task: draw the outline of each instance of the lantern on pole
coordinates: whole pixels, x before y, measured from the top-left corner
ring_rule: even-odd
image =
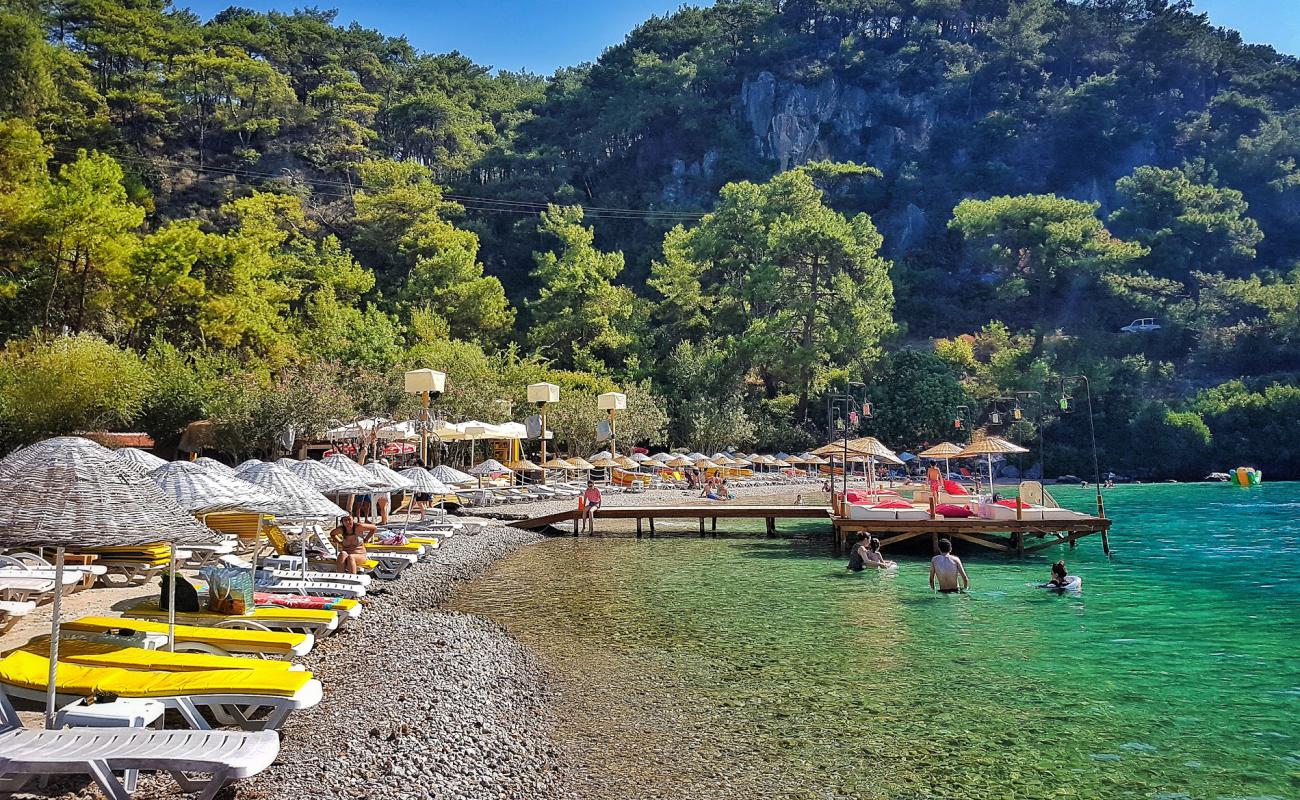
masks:
[[[441,395],[445,388],[446,374],[432,369],[418,369],[404,372],[404,389],[406,393],[420,395],[422,399],[422,410],[419,421],[420,443],[419,457],[421,464],[427,463],[428,438],[431,427],[430,402]]]

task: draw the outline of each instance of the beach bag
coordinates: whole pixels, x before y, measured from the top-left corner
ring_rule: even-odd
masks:
[[[173,577],[176,581],[175,592],[176,611],[181,612],[195,612],[199,611],[198,593],[194,586],[181,575],[177,574]],[[161,577],[161,591],[159,599],[159,608],[163,610],[169,610],[170,597],[169,584],[169,577],[165,572]]]
[[[208,582],[208,608],[216,613],[228,615],[247,615],[255,609],[253,578],[252,570],[235,567],[204,567],[199,572]]]

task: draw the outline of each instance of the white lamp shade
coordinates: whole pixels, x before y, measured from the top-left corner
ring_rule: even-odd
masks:
[[[418,394],[426,392],[440,394],[444,391],[446,375],[442,372],[430,369],[418,369],[405,372],[404,388],[406,393]]]
[[[542,382],[528,385],[527,389],[528,401],[532,403],[554,403],[559,401],[560,387],[554,384]]]
[[[626,395],[618,392],[608,392],[598,395],[598,409],[607,411],[622,410],[626,409]]]

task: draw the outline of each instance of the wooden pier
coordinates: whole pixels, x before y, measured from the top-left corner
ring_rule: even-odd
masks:
[[[595,514],[596,520],[635,520],[637,539],[647,532],[650,537],[656,537],[656,519],[697,519],[699,523],[699,536],[717,532],[718,519],[761,519],[765,521],[767,536],[776,536],[776,521],[780,519],[830,519],[830,509],[825,506],[803,505],[742,505],[729,503],[667,506],[602,506]],[[511,522],[511,526],[532,530],[558,528],[561,523],[572,522],[574,535],[577,535],[581,514],[576,508],[553,514]]]
[[[664,506],[602,506],[596,513],[596,520],[636,520],[635,537],[657,536],[656,520],[675,519],[696,519],[700,536],[717,535],[718,519],[739,519],[764,520],[766,536],[777,536],[777,521],[783,519],[825,520],[831,523],[832,547],[836,555],[846,552],[851,538],[855,533],[865,533],[880,540],[882,548],[928,536],[934,553],[941,538],[970,543],[1011,556],[1022,557],[1059,544],[1074,546],[1080,538],[1100,533],[1104,551],[1109,553],[1108,533],[1112,520],[1102,517],[1081,516],[1068,519],[1039,521],[1023,520],[990,520],[975,518],[937,518],[916,520],[860,520],[835,515],[830,507],[815,505],[747,505],[726,503]],[[575,507],[561,512],[509,522],[512,526],[529,530],[550,529],[556,533],[578,535],[581,513]]]

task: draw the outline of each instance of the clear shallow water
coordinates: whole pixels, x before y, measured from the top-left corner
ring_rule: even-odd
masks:
[[[820,542],[726,539],[590,540],[554,539],[518,552],[456,596],[457,607],[494,618],[543,655],[567,698],[559,732],[593,776],[585,797],[771,796],[797,798],[1023,797],[1300,798],[1300,484],[1274,484],[1248,490],[1222,485],[1123,486],[1106,494],[1115,558],[1103,557],[1098,536],[1023,562],[971,553],[966,559],[974,583],[969,596],[939,596],[927,591],[925,559],[902,557],[898,572],[849,575]],[[1026,585],[1046,578],[1050,561],[1062,556],[1084,580],[1081,596],[1059,596]],[[1087,510],[1091,493],[1069,488],[1052,490],[1065,505]]]

